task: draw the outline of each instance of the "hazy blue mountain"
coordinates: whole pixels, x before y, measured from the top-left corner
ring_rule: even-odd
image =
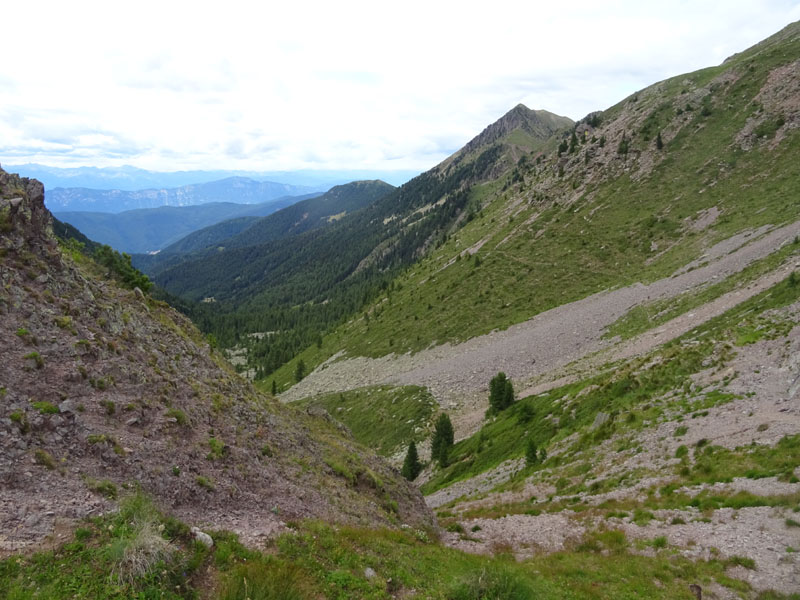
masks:
[[[261,204],[240,204],[228,202],[216,202],[191,206],[162,206],[157,208],[139,209],[118,213],[75,211],[54,212],[58,219],[75,227],[91,239],[111,246],[120,252],[143,253],[157,251],[179,240],[191,232],[227,219],[239,217],[263,217],[310,196],[287,196]]]
[[[232,177],[226,179],[174,188],[148,189],[135,191],[90,189],[86,188],[56,188],[47,192],[47,206],[52,212],[75,211],[85,211],[115,213],[136,209],[156,208],[162,206],[188,206],[216,202],[224,202],[242,204],[258,204],[290,196],[297,196],[324,191],[305,186],[300,186],[271,182],[261,182],[241,177]]]
[[[92,189],[133,191],[154,188],[169,188],[210,182],[231,177],[245,177],[258,181],[271,181],[296,186],[308,187],[322,192],[333,186],[357,180],[380,179],[398,186],[416,175],[417,171],[372,171],[368,170],[346,171],[322,170],[270,171],[195,170],[189,171],[163,172],[151,171],[129,166],[100,168],[90,167],[62,168],[31,163],[19,165],[3,165],[9,169],[19,173],[23,176],[35,178],[43,182],[48,193],[48,204],[50,200],[50,190],[57,188],[88,188]]]

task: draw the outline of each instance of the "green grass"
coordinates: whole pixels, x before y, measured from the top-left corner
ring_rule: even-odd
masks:
[[[413,440],[418,442],[430,435],[429,431],[433,417],[438,410],[438,404],[426,388],[415,386],[394,387],[390,386],[372,386],[339,393],[333,393],[314,397],[298,402],[298,406],[321,406],[333,417],[348,427],[356,440],[384,455],[390,455]]]
[[[41,414],[57,414],[60,412],[58,407],[50,402],[46,401],[35,401],[30,404]]]
[[[209,448],[209,451],[206,457],[209,460],[217,460],[222,458],[225,454],[225,446],[224,442],[216,438],[212,437],[207,440],[207,444]]]
[[[55,599],[132,598],[186,598],[215,597],[224,600],[288,600],[312,598],[336,600],[386,600],[410,595],[440,600],[531,599],[655,598],[691,600],[688,583],[699,583],[705,587],[715,583],[747,594],[748,584],[729,578],[724,571],[735,564],[753,569],[753,562],[744,557],[694,562],[669,552],[658,537],[649,544],[655,552],[649,557],[630,552],[624,532],[612,529],[591,532],[571,549],[518,562],[500,550],[495,558],[468,554],[443,546],[424,530],[374,530],[309,521],[288,523],[291,529],[262,552],[245,548],[232,533],[210,532],[215,542],[212,550],[193,542],[187,526],[159,512],[146,497],[138,493],[123,499],[119,512],[86,521],[75,531],[74,538],[58,549],[29,556],[12,556],[0,562],[0,597],[12,600],[34,597]]]

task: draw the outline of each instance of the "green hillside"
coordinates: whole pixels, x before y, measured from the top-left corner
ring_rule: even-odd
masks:
[[[463,340],[529,319],[540,312],[605,289],[663,278],[702,255],[706,248],[737,233],[767,224],[776,225],[797,220],[800,189],[800,137],[795,126],[797,117],[792,85],[778,84],[774,72],[800,57],[796,25],[716,67],[667,79],[637,93],[605,111],[590,115],[564,136],[560,150],[522,155],[514,166],[471,188],[468,204],[475,207],[475,217],[407,271],[357,317],[326,338],[324,353],[310,348],[303,356],[308,366],[342,349],[352,356],[375,356],[419,350],[434,344]],[[279,381],[287,382],[292,365],[276,375]],[[703,224],[707,210],[719,215]]]

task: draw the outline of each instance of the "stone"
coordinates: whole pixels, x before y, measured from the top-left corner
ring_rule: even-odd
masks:
[[[595,430],[605,424],[609,420],[610,416],[609,413],[599,412],[596,416],[591,426],[591,430]]]
[[[190,531],[194,537],[194,539],[202,544],[208,548],[213,547],[214,543],[210,535],[204,532],[196,527],[192,527]]]
[[[374,569],[370,567],[366,567],[364,571],[364,575],[366,579],[371,579],[376,578],[377,574]]]

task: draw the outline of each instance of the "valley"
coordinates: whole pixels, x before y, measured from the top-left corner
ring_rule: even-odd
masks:
[[[261,214],[233,215],[163,242],[161,253],[131,257],[94,244],[86,233],[53,221],[41,182],[0,171],[0,597],[47,598],[401,599],[481,600],[627,598],[797,600],[800,582],[800,23],[793,24],[721,64],[656,83],[578,121],[519,104],[438,165],[396,188],[380,180],[353,181]]]

